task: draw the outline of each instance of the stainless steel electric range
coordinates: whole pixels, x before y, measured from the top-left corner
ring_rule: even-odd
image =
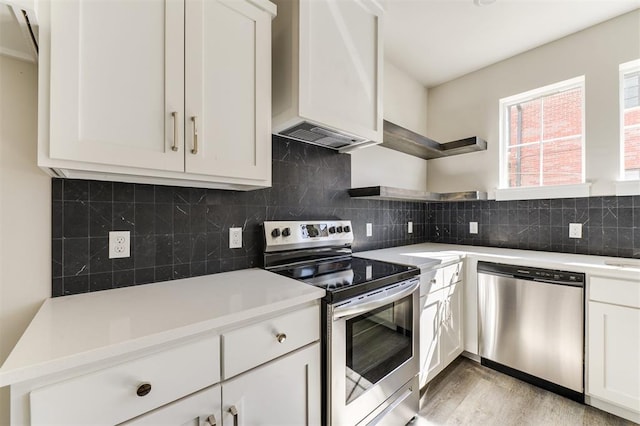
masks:
[[[326,295],[322,302],[323,400],[323,424],[337,426],[387,424],[396,426],[405,424],[414,418],[418,412],[419,388],[418,330],[419,324],[419,270],[413,267],[378,261],[352,257],[353,230],[350,221],[313,220],[309,221],[276,221],[264,222],[265,249],[264,258],[266,269],[325,289]]]

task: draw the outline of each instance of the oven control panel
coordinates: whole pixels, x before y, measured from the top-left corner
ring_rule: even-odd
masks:
[[[351,222],[347,220],[343,221],[327,220],[320,220],[318,221],[268,221],[264,222],[264,230],[266,251],[274,251],[313,247],[328,246],[350,246],[353,241],[353,234]]]

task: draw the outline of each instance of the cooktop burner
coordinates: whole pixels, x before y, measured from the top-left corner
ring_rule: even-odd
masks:
[[[352,257],[342,259],[316,262],[272,270],[285,276],[299,280],[326,290],[325,300],[330,303],[335,303],[401,281],[408,279],[419,274],[419,270],[413,267],[374,260]]]
[[[354,239],[354,232],[351,222],[347,220],[310,220],[308,221],[268,221],[263,223],[265,247],[265,268],[273,272],[320,287],[326,290],[325,302],[332,304],[409,279],[419,274],[418,268],[386,262],[351,257],[351,245]]]

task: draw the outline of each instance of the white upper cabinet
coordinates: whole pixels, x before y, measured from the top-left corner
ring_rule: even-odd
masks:
[[[41,2],[40,120],[39,165],[63,176],[220,188],[247,189],[271,186],[270,28],[277,8],[267,0],[129,0],[125,2],[68,0],[63,2]]]
[[[274,20],[273,39],[273,132],[278,133],[304,121],[371,141],[382,142],[382,67],[383,61],[382,32],[383,10],[378,2],[371,0],[342,1],[338,0],[276,0],[279,16]]]
[[[179,113],[177,120],[181,121],[184,106],[183,71],[184,43],[183,28],[184,3],[173,1],[139,1],[116,2],[104,0],[52,2],[50,27],[54,30],[51,39],[50,106],[50,158],[134,167],[179,171],[184,171],[182,131],[176,132],[178,139],[174,142],[173,122],[172,111]],[[178,152],[170,150],[175,142]]]
[[[186,20],[186,89],[187,145],[186,168],[188,172],[232,177],[261,179],[268,175],[271,165],[268,150],[271,140],[269,115],[270,111],[270,30],[271,16],[247,2],[234,0],[218,0],[214,1],[195,1],[187,3]]]

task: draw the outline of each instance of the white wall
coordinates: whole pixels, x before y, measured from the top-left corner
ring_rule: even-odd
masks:
[[[375,146],[355,151],[352,155],[352,187],[376,186],[381,185],[426,191],[427,182],[427,162],[419,158],[385,148]],[[387,120],[421,134],[427,135],[427,89],[408,75],[386,60],[384,66],[384,118]]]
[[[51,293],[51,212],[51,179],[36,166],[37,120],[37,66],[33,64],[0,55],[0,365],[4,361],[42,303]],[[8,401],[8,388],[1,388],[0,393],[0,424],[9,424]]]
[[[447,83],[429,89],[429,112],[428,119],[429,137],[439,141],[453,140],[476,135],[488,140],[488,151],[480,153],[466,154],[445,159],[429,160],[428,187],[430,191],[443,192],[472,189],[492,191],[499,185],[498,157],[499,151],[499,99],[577,76],[585,75],[586,135],[586,180],[592,183],[591,195],[611,195],[615,193],[614,181],[618,178],[619,164],[619,86],[618,65],[640,57],[640,9],[511,58]]]

